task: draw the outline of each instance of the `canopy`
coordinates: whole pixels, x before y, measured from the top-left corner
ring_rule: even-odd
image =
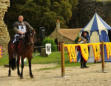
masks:
[[[96,12],[88,24],[83,28],[82,27],[81,33],[83,31],[87,31],[89,34],[89,42],[91,43],[95,43],[103,41],[105,42],[109,42],[108,31],[109,30],[111,30],[111,27],[99,16]],[[93,51],[91,47],[90,50],[90,57],[94,57],[94,54],[92,53]],[[107,59],[106,52],[106,46],[105,48],[105,61],[111,61],[111,59],[109,60]],[[89,62],[93,61],[92,60],[92,58],[88,59],[91,60]],[[94,59],[93,60],[94,62]]]
[[[100,32],[100,35],[102,30],[108,31],[106,30],[111,30],[111,27],[99,16],[96,12],[93,17],[90,21],[82,30],[83,31],[88,31],[89,32],[96,31]]]

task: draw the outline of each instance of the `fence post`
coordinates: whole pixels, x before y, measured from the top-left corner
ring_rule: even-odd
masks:
[[[102,42],[102,57],[101,55],[102,59],[102,72],[104,72],[104,65],[105,67],[104,62],[104,42]]]
[[[64,61],[65,61],[64,54],[64,43],[61,43],[61,76],[64,77],[65,76],[65,72]]]

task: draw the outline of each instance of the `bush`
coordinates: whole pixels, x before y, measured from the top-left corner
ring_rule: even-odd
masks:
[[[45,46],[46,43],[51,43],[51,50],[53,51],[57,51],[57,46],[54,40],[55,39],[52,39],[48,37],[46,37],[42,42],[43,45]]]

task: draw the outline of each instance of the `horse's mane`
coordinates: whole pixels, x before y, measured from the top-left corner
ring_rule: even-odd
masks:
[[[33,31],[31,29],[29,32],[28,30],[25,34],[24,41],[25,41],[25,45],[27,45],[30,41],[29,42],[29,37],[32,35],[30,34],[34,35]]]
[[[30,32],[26,32],[25,35],[24,39],[26,43],[27,41],[28,43],[28,39]]]

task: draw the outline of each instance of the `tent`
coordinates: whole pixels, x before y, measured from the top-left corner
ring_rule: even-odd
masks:
[[[109,30],[111,30],[111,27],[99,16],[96,12],[88,24],[83,28],[82,27],[81,33],[83,31],[87,31],[89,34],[89,43],[95,43],[103,41],[105,42],[109,42],[108,31]],[[90,50],[90,57],[94,57],[93,52],[91,47]],[[107,60],[106,51],[106,47],[105,49],[105,61],[111,61],[111,59],[109,60]],[[89,62],[94,62],[94,58],[89,58]]]

